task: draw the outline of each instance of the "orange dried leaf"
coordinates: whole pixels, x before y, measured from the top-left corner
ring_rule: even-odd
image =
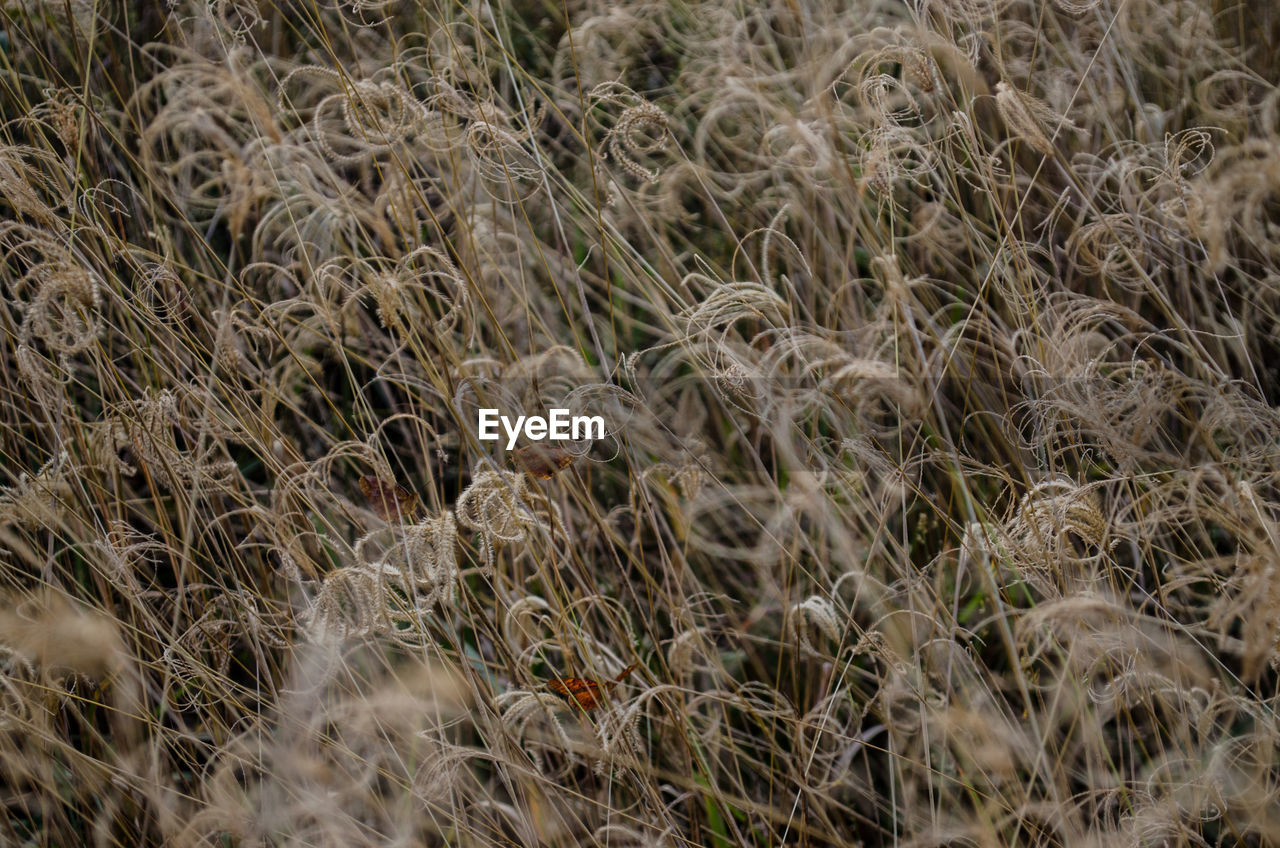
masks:
[[[589,711],[598,708],[602,701],[602,684],[581,678],[571,677],[548,681],[547,686],[548,690],[564,699],[571,705],[583,711]],[[633,663],[611,680],[603,683],[604,691],[610,691],[638,667],[639,663]]]

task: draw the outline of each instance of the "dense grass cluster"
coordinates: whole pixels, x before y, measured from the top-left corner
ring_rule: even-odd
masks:
[[[0,846],[955,846],[1213,846],[1280,843],[1280,87],[1280,13],[1201,0],[348,0],[0,0]],[[567,469],[531,468],[477,433],[477,411],[603,415],[607,437],[570,443]],[[604,702],[585,712],[563,696],[576,685]]]

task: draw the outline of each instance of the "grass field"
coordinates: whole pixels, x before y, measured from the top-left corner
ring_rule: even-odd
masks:
[[[0,846],[746,846],[1220,846],[1280,844],[1280,9],[1212,0],[294,0],[0,0]],[[515,416],[599,416],[604,433],[555,443],[480,439],[482,409]]]

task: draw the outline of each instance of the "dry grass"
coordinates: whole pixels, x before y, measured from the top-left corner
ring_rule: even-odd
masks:
[[[1187,846],[1280,844],[1280,110],[1280,14],[1201,0],[949,0],[729,3],[688,0],[358,0],[351,2],[0,0],[0,804],[0,845],[1037,846]],[[607,419],[606,438],[572,445],[560,473],[530,474],[476,430],[481,406],[516,416],[561,407]],[[640,666],[582,713],[545,686],[552,678],[607,682],[635,662]]]

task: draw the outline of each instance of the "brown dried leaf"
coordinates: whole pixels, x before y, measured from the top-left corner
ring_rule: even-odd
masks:
[[[550,479],[570,465],[575,460],[575,455],[565,449],[547,445],[532,444],[524,446],[514,451],[513,456],[516,465],[525,472],[539,479]]]
[[[379,517],[388,522],[403,521],[411,522],[416,516],[418,509],[418,496],[395,483],[387,483],[374,475],[366,475],[359,478],[359,485],[371,508]]]

